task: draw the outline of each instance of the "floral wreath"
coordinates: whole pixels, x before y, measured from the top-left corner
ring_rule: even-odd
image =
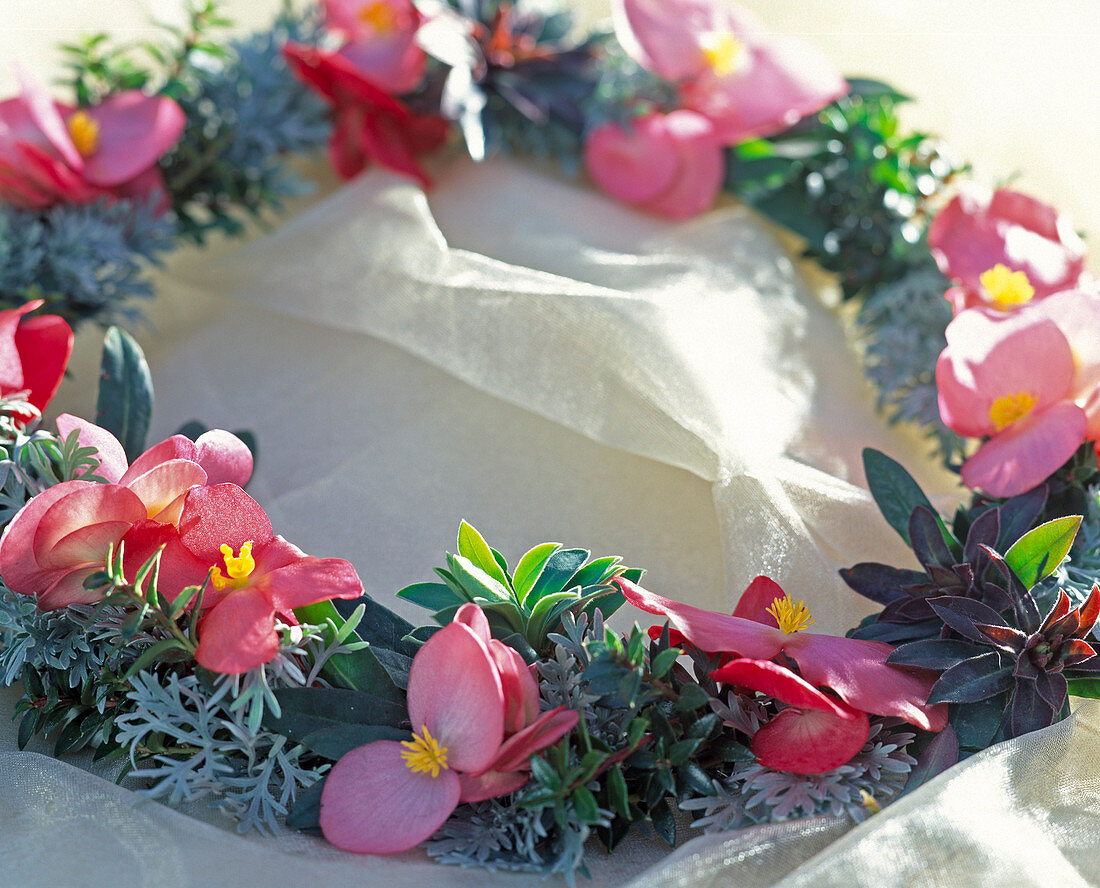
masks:
[[[0,102],[0,302],[0,466],[0,680],[21,685],[19,744],[49,734],[59,755],[87,747],[172,804],[209,795],[247,830],[317,830],[342,850],[382,854],[422,845],[440,862],[584,875],[584,841],[594,835],[610,850],[641,822],[672,845],[677,805],[709,832],[822,814],[860,821],[973,753],[1064,719],[1070,695],[1100,696],[1096,627],[1100,612],[1100,502],[1096,494],[1100,403],[1100,300],[1080,239],[1057,211],[1024,193],[966,183],[940,143],[900,129],[894,110],[905,98],[879,82],[843,80],[811,47],[770,37],[748,13],[712,0],[615,0],[614,31],[577,38],[567,13],[540,14],[504,0],[326,0],[304,16],[283,15],[269,31],[221,44],[210,34],[224,24],[213,2],[193,2],[189,26],[164,45],[115,46],[102,34],[65,47],[72,69],[70,102],[58,102],[23,71],[20,95]],[[430,186],[419,157],[459,142],[478,161],[495,151],[550,158],[637,210],[678,221],[708,210],[724,190],[802,237],[806,255],[835,275],[844,298],[858,301],[866,368],[891,419],[920,423],[973,494],[948,522],[899,463],[868,449],[865,476],[883,516],[913,550],[922,571],[863,562],[841,572],[850,588],[883,607],[842,638],[812,633],[809,609],[765,576],[748,586],[732,615],[710,613],[644,589],[641,570],[553,542],[535,546],[512,565],[465,521],[438,577],[396,593],[431,612],[435,624],[416,627],[369,597],[347,560],[314,558],[276,534],[264,510],[244,490],[254,467],[249,435],[191,427],[147,449],[153,385],[138,345],[118,326],[107,330],[95,422],[63,413],[50,431],[39,423],[68,366],[75,324],[133,319],[133,298],[152,296],[144,267],[178,244],[228,232],[300,188],[284,161],[325,144],[333,169],[347,179],[376,164]],[[664,618],[664,626],[616,633],[604,621],[625,604]]]

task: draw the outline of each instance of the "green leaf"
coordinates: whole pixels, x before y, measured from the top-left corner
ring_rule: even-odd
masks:
[[[937,512],[912,476],[895,460],[872,448],[864,448],[863,453],[863,464],[870,491],[883,516],[909,546],[908,524],[911,514],[916,507],[925,506],[936,516],[946,543],[954,551],[960,548],[959,543],[943,523]]]
[[[671,648],[662,652],[652,661],[651,668],[651,672],[654,678],[660,679],[669,671],[682,652],[680,648]]]
[[[144,450],[153,408],[153,389],[150,371],[140,347],[130,335],[118,327],[110,327],[105,335],[95,422],[115,435],[122,444],[127,457],[132,463]]]
[[[465,592],[475,599],[479,599],[483,602],[509,602],[513,600],[512,593],[494,577],[463,555],[448,556],[448,563],[451,571]]]
[[[426,582],[422,582],[405,587],[396,593],[397,597],[434,612],[457,604],[460,605],[466,601],[459,596],[445,584]]]
[[[1068,692],[1072,696],[1100,699],[1100,678],[1070,678],[1068,681]]]
[[[568,587],[573,576],[586,562],[590,553],[582,549],[563,549],[556,552],[549,558],[536,582],[528,594],[526,601],[529,604],[545,596],[560,592]]]
[[[515,569],[512,582],[513,588],[520,601],[524,603],[528,593],[534,586],[547,562],[556,551],[561,548],[561,544],[550,542],[536,546],[523,555]]]
[[[619,765],[615,765],[607,773],[606,781],[610,803],[614,812],[625,819],[630,817],[629,796],[625,778]]]
[[[312,732],[300,738],[300,742],[313,752],[334,762],[353,749],[371,742],[382,740],[404,741],[410,739],[410,731],[401,728],[385,725],[345,724],[333,726]]]
[[[696,684],[686,684],[681,691],[679,698],[676,702],[676,707],[677,711],[684,712],[691,711],[707,705],[710,699],[710,697],[702,687]]]
[[[601,816],[597,802],[591,791],[581,785],[573,791],[572,800],[575,811],[582,822],[593,824],[601,821]]]
[[[1051,520],[1032,529],[1017,540],[1005,555],[1005,560],[1026,588],[1030,589],[1042,579],[1055,571],[1069,552],[1082,520],[1081,516],[1067,516]]]
[[[330,688],[282,688],[273,692],[281,707],[281,715],[276,719],[269,709],[264,712],[264,726],[297,742],[314,733],[348,724],[397,727],[408,718],[405,707],[367,692]]]
[[[656,833],[670,848],[675,846],[676,829],[674,817],[666,801],[662,798],[649,810],[649,816]]]
[[[323,777],[299,795],[286,817],[286,823],[290,828],[300,830],[320,830],[320,825],[319,821],[321,797],[326,777]]]
[[[570,580],[570,586],[577,586],[586,587],[602,583],[607,575],[612,574],[621,561],[619,556],[606,556],[594,560],[583,566]]]
[[[530,763],[533,777],[541,784],[547,788],[555,792],[559,791],[562,786],[561,778],[555,770],[546,760],[539,756],[531,756]]]
[[[492,551],[486,542],[476,529],[466,522],[461,521],[458,535],[458,552],[490,576],[504,587],[510,589],[511,585],[508,578],[494,557]]]

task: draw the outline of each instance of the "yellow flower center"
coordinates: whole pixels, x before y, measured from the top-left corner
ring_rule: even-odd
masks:
[[[364,23],[372,27],[377,34],[384,35],[390,34],[397,30],[398,17],[395,9],[388,3],[383,0],[377,0],[363,6],[358,13],[358,18]]]
[[[421,726],[421,734],[413,733],[413,739],[409,741],[402,741],[401,745],[406,748],[401,755],[410,771],[414,773],[429,773],[432,778],[438,777],[442,769],[448,769],[447,758],[448,748],[440,746],[439,742],[431,736],[425,724]]]
[[[814,622],[811,612],[803,600],[784,596],[774,600],[767,610],[776,620],[779,628],[786,634],[790,634],[806,628]]]
[[[223,544],[220,548],[224,558],[225,566],[225,574],[218,566],[214,567],[211,577],[211,581],[217,591],[230,587],[238,589],[246,585],[249,577],[256,567],[256,563],[252,555],[253,541],[242,544],[239,556],[234,556],[233,549],[227,544]]]
[[[990,418],[998,432],[1030,413],[1037,402],[1037,397],[1029,392],[1022,391],[1006,394],[994,400],[989,409]]]
[[[881,806],[867,790],[860,789],[861,799],[861,805],[871,814],[875,814],[881,812]]]
[[[1031,301],[1034,296],[1035,291],[1024,271],[1012,271],[1005,265],[999,263],[979,276],[980,284],[987,292],[995,307],[1006,311]]]
[[[726,77],[735,71],[742,56],[743,48],[732,32],[709,32],[702,35],[700,39],[700,47],[704,60],[717,77]]]
[[[79,154],[85,158],[92,156],[97,150],[99,142],[99,124],[84,111],[78,110],[69,116],[66,123],[68,131]]]

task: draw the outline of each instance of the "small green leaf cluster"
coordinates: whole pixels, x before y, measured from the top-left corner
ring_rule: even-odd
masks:
[[[0,444],[0,527],[4,527],[29,500],[49,487],[77,478],[102,482],[106,480],[94,473],[99,466],[98,452],[94,447],[80,446],[76,430],[63,440],[57,435],[41,430],[29,434],[16,430],[14,440]]]
[[[624,567],[616,555],[589,560],[590,552],[584,549],[568,549],[557,543],[544,543],[526,552],[511,572],[504,556],[488,545],[474,527],[462,521],[458,536],[458,553],[446,555],[447,567],[435,569],[443,583],[419,583],[401,589],[396,596],[433,611],[433,617],[441,626],[449,623],[460,606],[470,601],[479,605],[487,616],[493,635],[513,647],[530,662],[549,655],[554,647],[548,636],[561,630],[564,614],[592,613],[597,606],[608,617],[625,601],[612,579],[619,576],[637,582],[644,572]],[[422,638],[426,633],[418,631],[416,637]]]
[[[945,154],[942,146],[923,133],[906,133],[898,120],[897,107],[908,99],[883,83],[851,78],[849,94],[781,135],[742,144],[730,150],[726,186],[730,191],[774,221],[805,239],[805,253],[828,271],[836,273],[844,299],[864,298],[883,285],[904,278],[915,264],[927,263],[927,249],[920,244],[927,221],[929,202],[960,169]]]

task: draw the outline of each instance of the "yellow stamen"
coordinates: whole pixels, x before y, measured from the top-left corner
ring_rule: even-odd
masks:
[[[1008,310],[1031,301],[1034,296],[1035,291],[1024,271],[1012,271],[1005,265],[999,263],[979,276],[980,285],[985,289],[996,308],[1003,310]]]
[[[406,747],[406,751],[402,751],[401,755],[410,771],[414,773],[429,773],[432,778],[438,777],[442,769],[448,769],[447,758],[448,748],[440,746],[437,740],[431,736],[426,725],[422,725],[421,734],[413,733],[413,739],[409,741],[402,741],[401,745]]]
[[[364,23],[370,26],[378,35],[388,35],[397,30],[398,18],[396,10],[388,3],[383,0],[376,0],[376,2],[367,3],[359,11],[358,18]]]
[[[253,540],[242,544],[239,556],[234,556],[233,550],[228,544],[224,544],[220,547],[225,563],[225,575],[219,567],[215,567],[211,576],[211,581],[216,590],[222,590],[228,587],[241,588],[246,585],[249,577],[256,567],[256,563],[252,555]]]
[[[766,610],[776,619],[779,629],[788,635],[806,628],[814,622],[811,612],[802,599],[793,599],[785,596],[774,600]]]
[[[1029,392],[1022,391],[1006,394],[994,400],[989,409],[990,418],[998,432],[1030,413],[1037,402],[1037,397]]]
[[[79,154],[85,158],[92,156],[97,150],[99,142],[99,124],[83,110],[79,110],[70,115],[66,123],[68,131]]]
[[[735,71],[742,56],[743,48],[732,32],[709,32],[702,35],[700,39],[700,48],[705,61],[717,77],[726,77]]]
[[[861,805],[871,814],[877,814],[882,810],[880,805],[869,792],[865,790],[861,790]]]

